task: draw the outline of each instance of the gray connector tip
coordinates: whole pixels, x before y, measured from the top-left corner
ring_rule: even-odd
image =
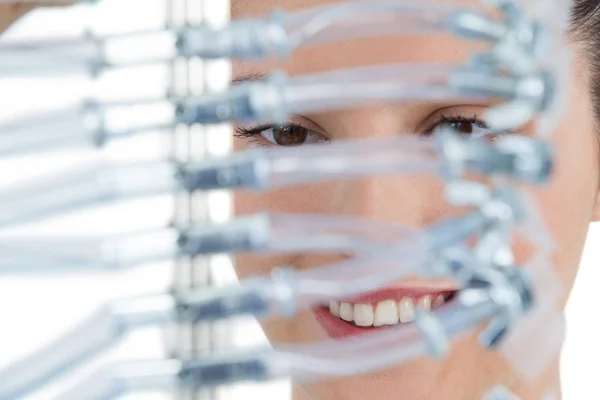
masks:
[[[511,174],[517,180],[535,184],[544,184],[548,182],[553,175],[555,162],[555,155],[552,146],[548,143],[539,141],[535,141],[529,138],[513,136],[507,135],[496,143],[496,149],[497,167],[501,169],[505,168],[507,173]]]
[[[189,255],[196,256],[202,254],[210,254],[230,252],[251,251],[260,251],[266,249],[268,245],[270,229],[270,220],[266,214],[259,214],[250,217],[238,218],[226,223],[213,226],[195,226],[181,232],[178,242],[182,253]]]
[[[504,23],[494,21],[479,13],[467,10],[457,10],[449,15],[447,24],[450,31],[457,35],[465,38],[478,40],[499,41],[507,34],[508,28]]]
[[[206,94],[188,103],[183,103],[176,106],[175,113],[176,120],[185,124],[215,124],[236,121],[242,122],[256,120],[256,116],[250,100],[248,91],[243,87],[233,87],[226,92]]]
[[[516,83],[515,90],[513,98],[527,101],[531,103],[537,111],[546,111],[550,109],[555,100],[555,96],[557,95],[557,87],[556,78],[552,72],[548,71],[542,71],[534,75],[521,77]]]
[[[248,151],[240,154],[233,155],[223,159],[210,160],[205,162],[193,163],[180,166],[177,177],[181,185],[188,191],[243,188],[248,189],[257,189],[262,188],[265,184],[264,174],[261,173],[264,160],[261,153]]]
[[[216,296],[208,291],[206,298],[202,298],[200,293],[199,298],[189,299],[181,298],[178,303],[177,309],[179,317],[194,323],[215,321],[232,317],[244,315],[252,315],[259,316],[264,315],[268,312],[269,304],[261,294],[260,288],[248,287],[233,291],[237,289],[223,289]]]
[[[204,388],[244,381],[261,381],[268,378],[268,368],[262,360],[255,358],[247,358],[240,356],[239,359],[220,359],[216,357],[209,358],[205,357],[199,360],[186,362],[178,376],[181,386],[189,388]]]

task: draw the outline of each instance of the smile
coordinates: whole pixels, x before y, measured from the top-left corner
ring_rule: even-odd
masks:
[[[436,289],[413,288],[409,289],[387,289],[347,301],[331,301],[328,306],[323,306],[313,310],[317,320],[331,338],[338,338],[363,334],[375,329],[384,329],[388,326],[410,323],[415,320],[416,311],[421,310],[427,311],[436,310],[452,299],[455,290],[444,290]]]

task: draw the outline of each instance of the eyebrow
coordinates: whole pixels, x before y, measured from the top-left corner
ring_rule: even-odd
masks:
[[[251,81],[257,80],[261,80],[265,78],[265,73],[258,71],[250,71],[252,72],[245,73],[238,76],[232,79],[231,84],[232,85],[237,85]]]

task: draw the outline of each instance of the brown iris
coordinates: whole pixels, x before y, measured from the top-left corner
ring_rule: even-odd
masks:
[[[475,131],[476,126],[483,128],[485,128],[476,122],[472,121],[465,120],[463,121],[445,121],[441,124],[450,128],[454,131],[461,135],[468,136],[472,135]],[[489,141],[493,141],[499,138],[497,134],[488,133],[482,136]]]
[[[474,123],[470,121],[461,121],[459,122],[455,122],[450,124],[453,129],[458,133],[467,135],[472,134],[474,129],[473,128]]]
[[[306,140],[308,134],[307,130],[301,127],[292,125],[285,126],[273,126],[273,137],[276,143],[282,146],[295,146],[303,144]]]

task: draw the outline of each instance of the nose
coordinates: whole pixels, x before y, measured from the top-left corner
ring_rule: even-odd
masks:
[[[432,175],[419,174],[408,176],[377,176],[356,180],[338,183],[332,186],[331,200],[330,207],[337,213],[380,221],[395,222],[414,227],[424,227],[452,214],[457,214],[458,210],[446,203],[444,193],[444,184],[440,179]]]
[[[449,205],[445,198],[445,183],[435,171],[424,173],[370,176],[354,180],[332,183],[328,188],[328,206],[330,212],[388,222],[396,222],[413,227],[423,227],[450,215],[459,215],[461,210]],[[397,137],[400,141],[402,137],[410,138],[415,128],[414,110],[410,107],[372,107],[342,114],[338,119],[339,124],[336,128],[345,131],[338,136],[353,139],[384,138]],[[399,158],[404,156],[398,153]]]

